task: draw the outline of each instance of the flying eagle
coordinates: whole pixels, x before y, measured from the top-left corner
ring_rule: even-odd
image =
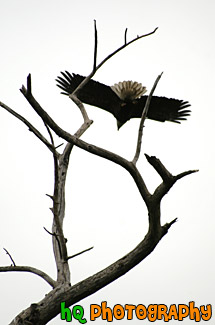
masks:
[[[129,81],[120,82],[112,86],[108,86],[91,79],[77,94],[77,97],[84,103],[101,108],[113,114],[117,121],[118,129],[129,120],[132,118],[141,118],[144,107],[148,96],[142,94],[146,93],[146,88],[140,83]],[[190,115],[190,110],[186,109],[191,105],[186,101],[171,98],[152,96],[147,116],[147,118],[161,122],[168,121],[179,123],[183,120],[186,120],[186,117]],[[62,94],[69,95],[75,90],[85,77],[75,74],[71,74],[67,71],[61,72],[62,76],[58,76],[56,80],[57,82],[57,86],[63,90]]]

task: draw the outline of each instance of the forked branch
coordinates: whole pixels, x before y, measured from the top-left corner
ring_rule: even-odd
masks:
[[[145,155],[147,160],[153,167],[160,176],[161,177],[163,181],[155,190],[153,196],[155,200],[161,201],[161,200],[168,192],[173,185],[180,179],[194,173],[199,171],[197,170],[190,170],[186,171],[174,176],[167,169],[159,159],[154,156],[150,156],[146,154]]]
[[[76,102],[77,102],[77,104],[81,110],[83,116],[83,106],[81,106],[79,101],[78,100],[76,95],[80,89],[84,87],[88,82],[95,74],[97,70],[111,58],[116,54],[134,42],[143,38],[151,35],[155,33],[158,28],[158,27],[153,30],[152,32],[138,36],[130,41],[128,43],[126,38],[127,30],[126,28],[125,37],[125,43],[106,57],[97,65],[97,52],[98,36],[96,24],[96,21],[94,21],[94,33],[95,37],[94,46],[94,57],[93,68],[90,74],[83,80],[69,97]]]
[[[151,195],[146,186],[141,175],[133,162],[130,162],[124,158],[114,153],[97,146],[88,143],[65,131],[57,125],[57,124],[39,104],[35,99],[32,94],[27,91],[23,85],[21,90],[23,94],[33,108],[37,113],[44,121],[56,134],[72,144],[77,146],[82,149],[86,151],[101,157],[111,161],[119,165],[124,168],[130,173],[134,180],[139,190],[141,195],[145,202],[147,206],[151,200]],[[163,173],[164,178],[164,169],[162,169],[160,164],[160,168],[157,168],[158,173]],[[185,172],[184,176],[185,176],[193,172]],[[175,178],[173,184],[177,179],[179,178]],[[30,78],[30,75],[27,77]],[[172,183],[170,187],[173,185]],[[169,184],[169,178],[168,181]]]

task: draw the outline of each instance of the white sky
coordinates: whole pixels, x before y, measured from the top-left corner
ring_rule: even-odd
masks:
[[[192,116],[180,126],[172,124],[147,121],[144,131],[143,150],[138,166],[151,192],[161,181],[145,160],[143,153],[158,156],[173,175],[191,169],[200,169],[199,173],[188,176],[177,183],[162,202],[162,224],[166,223],[177,217],[179,221],[174,225],[149,257],[123,277],[81,302],[85,309],[85,315],[89,322],[89,305],[107,301],[109,306],[129,304],[186,304],[194,300],[197,306],[209,304],[215,305],[214,264],[214,180],[214,121],[215,115],[213,106],[214,68],[214,56],[215,4],[213,0],[185,1],[168,0],[158,1],[135,0],[127,2],[121,0],[95,1],[54,1],[0,0],[1,17],[0,22],[1,55],[0,66],[0,100],[27,118],[46,135],[43,125],[19,91],[20,85],[25,84],[28,73],[32,73],[33,94],[57,123],[71,133],[76,131],[82,121],[78,110],[69,99],[60,95],[55,79],[61,70],[67,70],[85,75],[91,71],[93,56],[93,19],[97,20],[99,42],[98,53],[99,61],[122,44],[124,39],[124,29],[128,27],[128,39],[151,31],[158,27],[156,34],[135,43],[117,55],[99,70],[94,79],[111,85],[119,81],[132,79],[143,83],[150,90],[158,74],[164,71],[155,94],[187,100],[192,104]],[[67,182],[67,209],[65,223],[65,235],[68,239],[68,250],[71,255],[93,245],[93,250],[71,261],[72,282],[75,283],[102,269],[131,250],[140,242],[147,232],[147,213],[138,191],[130,175],[118,166],[75,148],[71,158],[71,165]],[[55,268],[50,238],[43,228],[51,229],[51,202],[45,194],[53,194],[53,163],[51,154],[27,128],[7,112],[1,109],[1,195],[0,265],[9,265],[10,261],[3,250],[3,246],[11,253],[17,265],[29,265],[39,268],[55,277]],[[34,302],[40,301],[50,289],[43,280],[32,274],[0,273],[1,301],[0,324],[8,324],[16,314]],[[114,118],[108,113],[89,106],[87,110],[94,123],[82,138],[89,142],[96,144],[130,159],[134,153],[137,134],[138,120],[129,121],[118,133]],[[58,317],[49,323],[59,325],[64,323]],[[100,318],[95,324],[106,324]],[[192,320],[186,319],[182,324],[190,324]],[[64,142],[56,137],[56,145]],[[214,324],[213,318],[206,324]],[[135,318],[132,324],[139,324]]]

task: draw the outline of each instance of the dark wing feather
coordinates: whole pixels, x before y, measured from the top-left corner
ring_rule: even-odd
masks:
[[[77,97],[84,103],[101,108],[111,113],[115,116],[117,109],[120,105],[121,101],[118,96],[114,93],[110,87],[98,82],[91,79],[82,89],[78,92]],[[62,76],[58,76],[56,80],[59,88],[63,90],[62,94],[69,95],[73,92],[84,79],[85,77],[81,76],[77,74],[71,74],[67,71],[61,72]]]
[[[190,107],[190,104],[186,101],[171,98],[152,96],[147,116],[147,118],[154,120],[163,122],[165,121],[169,121],[177,123],[180,123],[180,121],[185,120],[187,116],[189,116],[191,111],[186,109],[186,108]],[[132,115],[131,118],[136,117],[141,117],[148,96],[142,96],[137,102],[132,111]]]

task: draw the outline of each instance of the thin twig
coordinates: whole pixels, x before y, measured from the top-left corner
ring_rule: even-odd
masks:
[[[43,227],[46,232],[52,236],[55,237],[56,240],[58,244],[60,256],[62,259],[62,255],[60,242],[57,234],[55,233],[53,233],[49,231],[44,227]]]
[[[56,236],[57,235],[53,233],[46,229],[48,228],[44,227],[43,227],[46,232],[52,236]]]
[[[54,148],[57,149],[63,145],[63,143],[62,143],[58,145]]]
[[[56,147],[54,145],[54,140],[50,129],[45,122],[44,124],[50,137],[51,142],[54,148],[56,149]]]
[[[54,199],[52,195],[46,194],[46,196],[47,196],[51,199],[53,200]]]
[[[80,252],[68,257],[67,260],[68,260],[82,254],[83,253],[84,253],[94,248],[95,247],[91,247],[89,248],[84,250]]]
[[[150,104],[150,102],[156,87],[162,75],[162,72],[157,78],[155,81],[150,93],[147,99],[145,106],[143,110],[142,116],[140,122],[138,133],[138,138],[137,142],[136,151],[134,157],[132,161],[132,162],[135,166],[138,160],[140,155],[141,149],[142,140],[144,123],[147,115]]]
[[[162,232],[164,236],[168,231],[171,226],[175,223],[177,222],[177,218],[174,219],[170,222],[163,225],[162,228]]]
[[[13,265],[13,266],[17,266],[16,265],[11,255],[7,250],[8,249],[2,248],[4,249],[6,253],[9,257]]]
[[[94,20],[94,36],[95,34],[94,39],[95,39],[94,42],[95,42],[94,45],[94,60],[93,67],[93,71],[96,71],[97,59],[97,50],[98,40],[97,29],[96,24],[96,20]]]
[[[128,43],[124,44],[116,50],[110,54],[103,60],[98,65],[96,70],[97,70],[108,60],[116,54],[122,50],[129,45],[136,41],[140,39],[151,35],[155,33],[158,28],[159,27],[155,28],[152,32],[139,36],[138,36],[130,41]]]
[[[124,43],[127,44],[127,32],[128,28],[125,29],[124,39]]]
[[[27,89],[30,94],[32,94],[32,87],[31,78],[27,78]]]
[[[175,176],[174,176],[176,180],[178,180],[193,173],[199,172],[199,170],[197,169],[195,170],[191,170],[183,172]]]

